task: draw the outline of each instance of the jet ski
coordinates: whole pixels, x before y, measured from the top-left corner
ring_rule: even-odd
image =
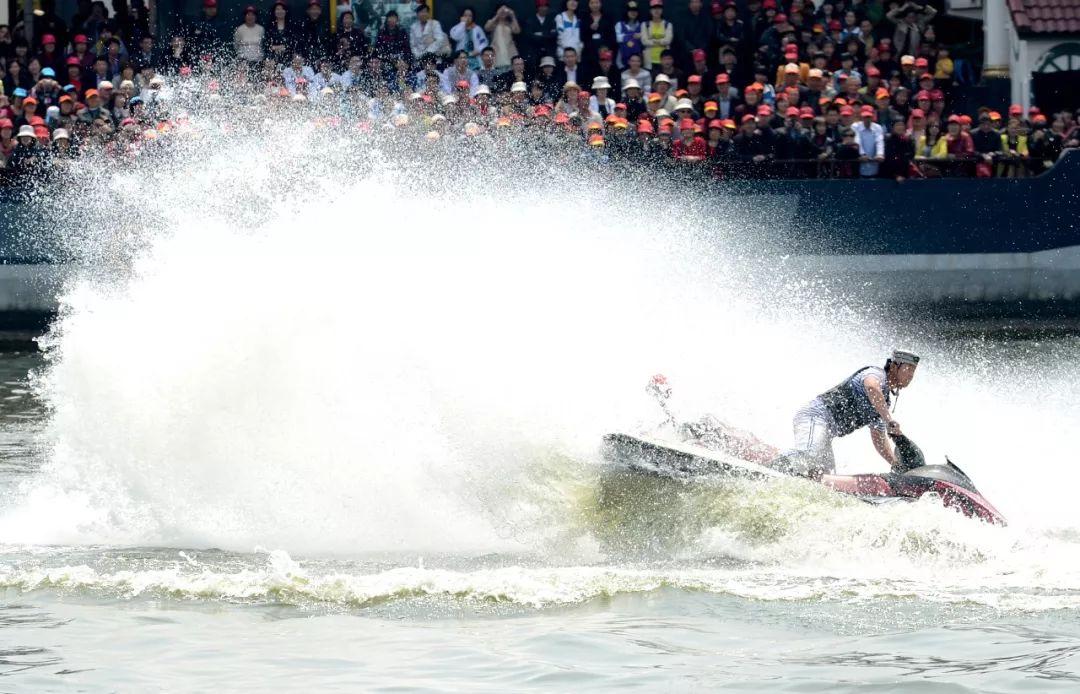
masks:
[[[602,453],[606,459],[635,473],[665,476],[687,480],[736,478],[762,481],[793,476],[791,468],[780,450],[765,443],[753,435],[708,416],[694,422],[679,424],[666,405],[671,390],[654,378],[649,390],[657,399],[668,418],[667,425],[674,429],[675,439],[624,433],[611,433],[604,437]],[[956,509],[966,516],[990,523],[1006,525],[1005,517],[981,495],[968,475],[946,458],[944,465],[927,464],[920,448],[905,435],[892,436],[899,463],[896,470],[886,473],[872,473],[848,475],[824,474],[815,481],[839,493],[852,496],[873,504],[914,501],[931,494],[936,495],[945,507]]]

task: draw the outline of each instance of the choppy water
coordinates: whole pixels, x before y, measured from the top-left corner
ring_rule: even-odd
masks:
[[[705,489],[596,471],[595,466],[554,456],[514,483],[517,501],[545,508],[545,519],[565,526],[517,536],[510,526],[498,532],[509,547],[496,552],[372,552],[360,547],[310,553],[271,548],[239,552],[195,546],[156,547],[9,543],[0,547],[0,675],[10,691],[406,690],[551,690],[770,691],[1063,692],[1080,688],[1080,535],[1068,527],[1033,527],[1022,508],[1009,508],[1016,522],[1008,528],[989,527],[928,505],[873,508],[843,501],[798,482],[777,488]],[[37,355],[2,355],[0,361],[3,464],[0,480],[10,532],[12,507],[23,503],[48,458],[40,446],[48,414],[25,381],[26,370],[42,368]],[[1037,345],[955,341],[958,353],[1006,358],[1015,372],[1037,368],[1078,344],[1072,337]]]

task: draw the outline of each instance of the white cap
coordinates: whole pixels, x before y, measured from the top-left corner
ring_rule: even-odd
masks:
[[[891,360],[896,363],[901,364],[911,364],[917,366],[921,358],[913,352],[906,350],[897,349],[892,352]]]
[[[611,87],[609,81],[605,76],[599,76],[593,79],[592,87],[594,90],[599,89],[610,89]]]
[[[107,80],[103,80],[103,81],[99,83],[98,88],[99,90],[104,89],[113,89],[113,85],[111,81]]]
[[[634,78],[629,78],[624,82],[623,87],[624,90],[633,88],[636,89],[641,89],[640,83]]]
[[[659,73],[653,80],[654,84],[663,82],[670,84],[671,82],[670,78],[664,73]]]
[[[16,136],[17,138],[26,137],[37,138],[33,127],[29,125],[24,125],[20,127],[18,132]]]
[[[69,135],[66,129],[59,128],[54,131],[52,139],[54,141],[62,139],[70,139]]]
[[[414,101],[418,101],[423,99],[423,94],[419,92],[415,92],[411,94],[409,98]]]
[[[539,64],[541,68],[548,66],[555,67],[556,63],[554,58],[550,56],[547,56],[542,58]]]
[[[660,108],[656,111],[655,115],[657,118],[670,116],[670,113],[665,109]]]
[[[686,109],[693,110],[693,103],[688,99],[683,98],[677,101],[675,109],[677,111],[682,109]]]
[[[490,89],[487,85],[481,84],[476,91],[476,95],[480,95],[482,94],[491,96],[491,92]]]
[[[442,105],[447,105],[457,103],[457,97],[452,94],[442,94],[441,101]]]
[[[330,87],[328,86],[321,89],[320,92],[321,95],[332,95],[336,92]]]
[[[525,82],[519,82],[514,82],[511,87],[510,90],[511,93],[515,93],[517,92],[524,93],[528,91],[528,88]]]

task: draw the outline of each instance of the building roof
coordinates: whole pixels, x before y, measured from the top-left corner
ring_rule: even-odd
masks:
[[[1080,33],[1080,0],[1007,0],[1018,33],[1044,33],[1049,34]]]

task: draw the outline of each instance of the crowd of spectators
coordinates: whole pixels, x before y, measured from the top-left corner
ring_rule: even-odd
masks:
[[[86,152],[99,151],[122,160],[186,124],[182,104],[230,100],[326,126],[376,132],[383,128],[429,143],[492,139],[574,152],[598,165],[643,163],[699,169],[704,175],[723,178],[800,177],[1024,176],[1040,172],[1080,139],[1074,112],[1047,113],[1014,105],[1002,114],[987,108],[965,114],[950,107],[950,95],[961,78],[947,48],[936,41],[934,7],[904,0],[825,0],[818,9],[807,0],[689,0],[672,22],[663,0],[628,0],[621,18],[609,15],[598,0],[565,0],[559,9],[537,0],[525,18],[503,3],[486,19],[465,7],[458,23],[446,29],[422,3],[409,27],[391,10],[372,27],[339,7],[333,32],[320,0],[311,0],[304,17],[292,17],[285,3],[244,9],[240,18],[222,16],[215,0],[204,0],[201,16],[184,21],[163,45],[150,31],[144,7],[114,0],[112,17],[101,2],[80,2],[78,13],[66,23],[47,7],[28,42],[23,26],[0,26],[0,53],[5,63],[0,100],[0,157],[6,180],[21,180],[58,167],[72,167]]]

